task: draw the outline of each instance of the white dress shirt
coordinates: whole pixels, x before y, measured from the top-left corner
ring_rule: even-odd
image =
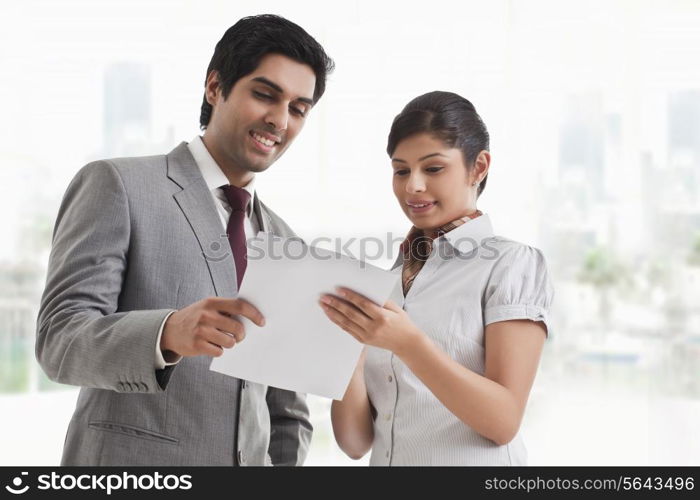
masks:
[[[220,187],[224,185],[229,185],[228,179],[211,155],[204,144],[200,136],[196,136],[188,145],[188,147],[193,156],[198,167],[212,195],[224,229],[226,229],[231,212],[231,208],[223,191]],[[258,224],[256,219],[253,215],[253,203],[255,195],[255,177],[246,185],[242,187],[251,195],[250,202],[247,209],[247,216],[244,220],[244,226],[246,238],[251,238],[257,234]]]
[[[196,137],[187,145],[209,189],[225,232],[231,212],[231,208],[221,186],[229,185],[228,179],[209,152],[200,136]],[[253,204],[255,193],[255,176],[247,185],[242,187],[251,195],[250,202],[247,209],[247,216],[244,220],[244,229],[246,238],[254,237],[260,229],[257,219],[254,215]],[[174,362],[166,362],[160,348],[160,342],[165,324],[172,312],[166,316],[162,324],[157,337],[155,359],[155,368],[160,369],[179,362],[180,358]]]
[[[486,325],[500,321],[522,319],[544,322],[549,335],[548,312],[553,295],[543,255],[538,249],[494,235],[488,215],[481,215],[436,239],[432,252],[404,298],[400,278],[391,298],[407,312],[414,323],[453,359],[482,376],[485,367],[484,332]],[[370,465],[525,465],[528,457],[519,432],[509,444],[501,446],[482,436],[465,424],[446,408],[412,371],[396,356],[388,350],[368,346],[364,372],[369,398],[377,413],[374,423],[374,439]],[[403,260],[400,256],[392,271],[400,275]]]

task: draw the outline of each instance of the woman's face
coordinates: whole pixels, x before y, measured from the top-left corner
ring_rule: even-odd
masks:
[[[476,188],[472,185],[477,178],[479,168],[467,170],[461,149],[449,148],[440,140],[427,133],[423,133],[403,139],[397,146],[392,157],[393,177],[393,191],[405,214],[418,229],[434,229],[473,212],[476,208]]]

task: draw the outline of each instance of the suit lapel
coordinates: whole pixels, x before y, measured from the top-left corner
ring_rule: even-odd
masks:
[[[272,232],[272,229],[270,217],[264,209],[262,205],[259,200],[257,193],[256,194],[253,203],[253,210],[257,220],[260,231],[267,233]]]
[[[167,155],[167,176],[182,189],[174,193],[173,197],[186,218],[198,241],[204,259],[209,270],[210,276],[217,296],[226,297],[235,297],[237,293],[237,284],[235,267],[226,233],[222,225],[211,194],[185,142],[183,142]]]

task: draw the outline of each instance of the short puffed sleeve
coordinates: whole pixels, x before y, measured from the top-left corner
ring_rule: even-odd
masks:
[[[549,320],[549,313],[554,294],[543,253],[539,249],[513,242],[504,246],[501,256],[495,262],[486,286],[484,294],[484,326],[498,321],[527,319],[538,322],[543,322],[548,336],[553,334]]]

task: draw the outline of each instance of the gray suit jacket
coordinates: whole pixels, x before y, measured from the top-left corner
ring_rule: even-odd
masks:
[[[209,190],[185,142],[166,155],[98,161],[85,166],[73,179],[64,197],[56,223],[46,285],[39,312],[36,351],[41,366],[52,380],[82,387],[66,438],[62,461],[64,465],[228,465],[300,465],[305,458],[312,431],[304,395],[240,380],[210,371],[211,356],[184,358],[179,364],[160,370],[153,369],[157,334],[166,314],[209,296],[237,297],[236,272],[229,244]],[[255,197],[254,209],[260,227],[279,236],[294,236],[290,228]]]

